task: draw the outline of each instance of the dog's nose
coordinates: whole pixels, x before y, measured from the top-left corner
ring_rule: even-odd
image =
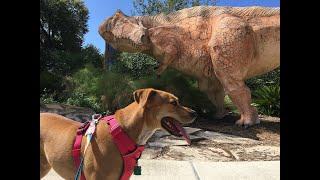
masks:
[[[190,113],[193,118],[196,118],[198,115],[196,111],[192,110],[191,111]]]

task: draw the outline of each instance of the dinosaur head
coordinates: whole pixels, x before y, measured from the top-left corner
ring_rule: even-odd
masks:
[[[114,48],[120,51],[131,52],[140,52],[149,49],[149,44],[150,42],[148,34],[148,30],[143,26],[141,22],[139,22],[135,19],[127,16],[119,10],[112,16],[108,18],[100,25],[99,29],[99,33],[105,41],[111,45]]]

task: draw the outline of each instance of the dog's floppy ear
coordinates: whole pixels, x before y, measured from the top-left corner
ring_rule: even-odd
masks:
[[[133,94],[134,100],[142,107],[146,107],[146,106],[148,102],[152,97],[156,95],[157,92],[155,90],[151,89],[140,89],[133,92]]]

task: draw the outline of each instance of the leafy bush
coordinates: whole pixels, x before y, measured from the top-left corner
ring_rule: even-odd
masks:
[[[205,94],[198,89],[197,84],[195,79],[173,69],[168,69],[158,78],[154,75],[139,80],[133,81],[133,89],[147,88],[149,87],[169,92],[177,96],[182,104],[191,108],[197,111],[201,115],[207,117],[213,117],[215,112],[215,108],[213,104],[209,100]]]
[[[279,116],[280,114],[280,68],[276,68],[276,69],[263,75],[252,78],[246,81],[246,83],[251,90],[252,93],[253,105],[257,107],[259,113],[267,115]]]
[[[40,95],[40,104],[44,103],[43,104],[57,103],[57,102],[54,97],[54,94],[56,93],[49,93],[45,88],[42,93]]]
[[[87,107],[92,109],[96,112],[103,112],[103,109],[99,100],[96,96],[88,94],[81,92],[76,91],[70,95],[72,96],[70,97],[66,100],[66,104],[83,107]]]
[[[253,91],[260,88],[265,87],[263,86],[278,85],[279,87],[280,83],[280,68],[276,68],[276,69],[267,73],[266,74],[251,78],[247,80],[246,81],[247,86]]]
[[[129,75],[132,79],[140,79],[153,74],[154,72],[155,67],[157,67],[158,63],[158,62],[151,57],[147,55],[140,53],[129,53],[123,52],[117,55],[117,61],[115,64],[112,68],[112,71],[116,73],[125,74]]]
[[[128,75],[111,72],[105,72],[100,82],[100,87],[103,92],[100,94],[104,94],[104,98],[103,102],[104,106],[108,111],[113,112],[118,109],[126,106],[133,101],[132,94],[134,90],[132,87],[130,79],[130,77],[126,76]]]
[[[265,86],[254,91],[252,95],[253,95],[253,105],[257,107],[259,112],[266,115],[272,115],[279,116],[280,114],[280,86],[276,85],[271,85],[273,86]]]
[[[86,67],[80,70],[70,77],[69,77],[67,81],[68,87],[65,93],[66,99],[64,102],[68,104],[77,106],[88,107],[98,112],[108,111],[113,112],[118,109],[127,106],[132,100],[132,94],[133,90],[130,85],[130,78],[127,78],[126,75],[110,72],[105,72],[100,69],[96,68],[92,65],[86,65]]]
[[[68,84],[68,88],[64,91],[65,100],[61,100],[68,104],[77,106],[88,107],[92,109],[97,112],[99,112],[103,111],[103,107],[102,107],[99,96],[101,96],[102,91],[99,86],[103,76],[102,70],[95,68],[93,65],[89,64],[82,69],[81,69],[77,72],[67,79],[65,83]]]
[[[46,71],[42,71],[41,73],[40,71],[40,94],[44,94],[43,95],[50,93],[54,93],[52,92],[57,91],[61,90],[62,87],[61,86],[62,77]]]
[[[226,108],[230,110],[230,111],[234,113],[239,114],[239,110],[237,108],[233,103],[228,95],[226,95],[224,100],[224,104]]]

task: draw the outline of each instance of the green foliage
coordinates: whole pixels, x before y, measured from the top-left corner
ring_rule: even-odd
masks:
[[[265,86],[276,85],[280,86],[280,67],[274,70],[267,73],[266,74],[251,78],[246,81],[247,86],[253,91],[257,89],[261,88]]]
[[[45,88],[49,93],[55,92],[57,97],[63,96],[62,91],[64,88],[62,84],[66,76],[69,76],[85,66],[85,64],[90,63],[97,67],[102,67],[102,57],[98,50],[93,45],[89,45],[83,48],[82,46],[84,35],[88,30],[87,24],[88,18],[88,10],[85,6],[83,1],[71,0],[40,0],[40,90],[41,94]]]
[[[228,95],[226,95],[224,100],[224,104],[226,108],[227,108],[232,112],[238,114],[239,114],[239,111],[233,103]]]
[[[92,108],[94,110],[100,113],[103,109],[100,100],[99,96],[101,96],[102,91],[100,87],[100,83],[102,79],[103,75],[102,71],[89,64],[84,67],[86,68],[81,69],[70,77],[68,79],[69,87],[65,93],[67,94],[66,101],[64,101],[68,104],[72,105]]]
[[[52,93],[54,91],[59,90],[61,89],[61,85],[60,83],[62,79],[61,76],[58,76],[49,72],[45,71],[41,72],[40,73],[40,93]]]
[[[44,48],[51,49],[56,49],[70,51],[80,51],[83,39],[84,34],[88,31],[87,23],[88,19],[88,10],[85,6],[83,1],[73,0],[40,0],[40,46]]]
[[[133,81],[133,88],[136,89],[145,88],[149,88],[149,87],[166,91],[172,93],[177,96],[182,104],[191,108],[197,111],[201,115],[208,117],[213,117],[215,112],[215,108],[209,100],[206,95],[199,90],[195,79],[180,72],[173,69],[168,69],[158,78],[154,75],[139,80]]]
[[[246,81],[246,83],[251,90],[252,93],[253,105],[257,107],[259,113],[267,115],[279,116],[280,114],[280,68],[276,69],[263,75],[252,78]]]
[[[47,104],[53,103],[57,103],[57,102],[54,97],[54,93],[50,93],[46,91],[48,90],[44,89],[40,96],[40,103]]]
[[[148,76],[152,75],[154,73],[154,69],[158,66],[158,62],[151,57],[147,55],[140,53],[129,53],[123,52],[118,55],[117,60],[118,62],[112,67],[113,72],[123,74],[125,73],[134,79],[139,79]]]
[[[280,116],[280,86],[276,85],[271,85],[269,86],[265,86],[260,88],[256,90],[252,93],[254,101],[253,105],[257,107],[260,113],[267,115]]]
[[[55,90],[60,92],[62,87],[61,85],[66,76],[70,76],[86,65],[84,64],[93,64],[97,68],[102,68],[103,57],[95,47],[91,45],[88,45],[81,50],[81,52],[73,52],[58,50],[53,50],[48,52],[46,59],[47,64],[45,64],[43,69],[40,74],[40,92],[45,88],[51,91]]]
[[[85,67],[72,75],[67,81],[68,87],[64,93],[66,97],[60,101],[64,103],[77,106],[88,107],[98,112],[108,111],[113,112],[118,109],[126,106],[133,101],[132,94],[133,90],[130,83],[130,78],[123,74],[116,73],[110,72],[106,72],[98,68],[96,68],[92,65],[86,65]],[[104,95],[105,101],[100,100]]]
[[[103,109],[100,102],[99,101],[96,96],[95,96],[88,94],[82,92],[74,91],[71,95],[66,101],[66,104],[83,107],[87,107],[92,109],[96,112],[103,112]]]
[[[93,45],[91,44],[87,44],[81,51],[81,62],[77,62],[82,65],[87,64],[92,64],[95,68],[99,68],[101,69],[103,68],[104,58],[97,48]]]
[[[132,83],[129,76],[125,74],[121,74],[112,72],[105,72],[103,78],[101,82],[101,88],[103,91],[102,93],[105,97],[105,102],[104,106],[107,108],[105,109],[111,112],[113,112],[118,109],[126,106],[133,101],[132,96],[132,94],[134,90],[132,87]]]

